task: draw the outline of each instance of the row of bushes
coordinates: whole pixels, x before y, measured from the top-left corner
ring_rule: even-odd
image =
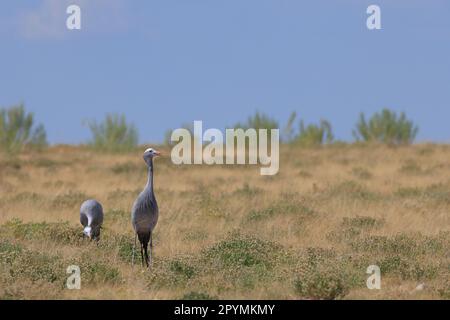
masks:
[[[418,127],[410,120],[408,120],[403,112],[398,115],[395,112],[388,109],[384,109],[374,114],[367,120],[362,112],[352,134],[357,142],[373,142],[391,145],[407,145],[412,143],[417,135],[418,131]],[[332,126],[330,122],[323,119],[317,124],[308,124],[307,126],[301,118],[298,122],[298,129],[294,128],[297,120],[297,114],[293,111],[281,132],[282,142],[292,144],[298,144],[304,146],[316,146],[335,142]],[[280,128],[279,123],[274,119],[262,113],[256,112],[255,115],[249,117],[245,123],[237,123],[230,127],[246,129],[250,128],[267,130]],[[170,145],[170,137],[171,129],[166,134],[165,143]],[[192,125],[181,126],[190,131],[193,137],[193,129]]]
[[[407,119],[405,113],[398,115],[395,112],[388,109],[384,109],[374,114],[367,120],[364,114],[361,113],[353,131],[353,135],[356,141],[384,143],[391,145],[407,145],[412,143],[417,135],[418,131],[418,127],[411,121]],[[311,124],[305,125],[304,120],[299,120],[298,131],[295,130],[294,126],[297,116],[294,111],[290,116],[286,125],[283,130],[282,135],[284,142],[310,146],[326,144],[334,142],[334,136],[330,122],[326,120],[322,119],[319,124]],[[273,120],[267,124],[273,125]],[[251,118],[247,121],[251,124]]]
[[[35,125],[34,117],[33,113],[26,112],[23,104],[19,105],[0,109],[0,150],[9,154],[13,154],[22,151],[26,148],[41,149],[48,145],[45,128],[42,124]],[[112,114],[108,114],[102,122],[90,121],[87,124],[91,132],[92,137],[88,144],[95,149],[120,152],[123,151],[129,151],[136,147],[138,143],[138,132],[135,126],[127,122],[124,115]]]
[[[407,145],[413,142],[418,132],[418,127],[411,121],[407,119],[404,113],[398,115],[393,111],[385,109],[373,115],[367,120],[362,112],[353,132],[355,141],[376,142],[394,145]],[[14,153],[22,151],[25,147],[42,148],[47,145],[46,133],[42,124],[35,125],[33,113],[26,113],[23,104],[5,109],[0,109],[0,149],[8,153]],[[135,126],[127,122],[124,115],[108,114],[100,124],[94,121],[87,122],[93,138],[88,142],[94,149],[119,152],[132,150],[138,143],[138,132]],[[298,131],[294,125],[298,117],[293,111],[282,131],[283,142],[308,146],[327,144],[334,142],[334,138],[331,123],[322,119],[319,124],[305,124],[303,120],[298,121]],[[248,118],[246,122],[236,124],[231,127],[238,128],[271,129],[280,128],[277,121],[262,113],[256,112],[256,114]],[[169,142],[170,135],[166,135],[166,143]]]

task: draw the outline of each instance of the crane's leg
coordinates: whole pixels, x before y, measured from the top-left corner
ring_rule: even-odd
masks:
[[[99,234],[97,235],[92,239],[95,241],[95,242],[97,246],[99,246],[100,234]]]
[[[152,231],[150,234],[150,248],[149,263],[150,269],[152,265],[152,258],[153,248],[152,235]]]
[[[135,254],[137,239],[137,234],[136,232],[135,239],[132,251],[132,265],[134,265],[135,258]]]
[[[145,263],[147,268],[149,267],[149,263],[148,248],[148,242],[143,245],[144,251]]]
[[[141,262],[143,268],[145,266],[144,261],[144,248],[143,243],[140,243],[141,253]]]

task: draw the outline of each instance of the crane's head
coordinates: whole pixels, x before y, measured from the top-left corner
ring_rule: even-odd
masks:
[[[86,226],[83,231],[84,235],[91,239],[96,240],[98,240],[100,236],[100,231],[101,227],[95,227],[93,228],[89,226]]]
[[[156,156],[160,156],[161,154],[161,153],[157,151],[152,148],[147,148],[149,149],[146,149],[143,155],[143,157],[146,163],[149,164],[150,161]]]
[[[92,228],[90,226],[86,226],[88,227],[85,227],[83,231],[84,235],[90,238],[91,238],[92,234]]]

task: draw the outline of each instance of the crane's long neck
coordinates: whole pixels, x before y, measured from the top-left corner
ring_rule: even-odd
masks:
[[[146,188],[148,188],[153,196],[153,161],[151,158],[148,164],[148,178]]]

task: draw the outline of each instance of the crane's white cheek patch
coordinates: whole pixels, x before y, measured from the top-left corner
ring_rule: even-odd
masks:
[[[84,234],[90,237],[91,235],[91,231],[92,231],[91,227],[85,227],[83,233],[84,231]]]

